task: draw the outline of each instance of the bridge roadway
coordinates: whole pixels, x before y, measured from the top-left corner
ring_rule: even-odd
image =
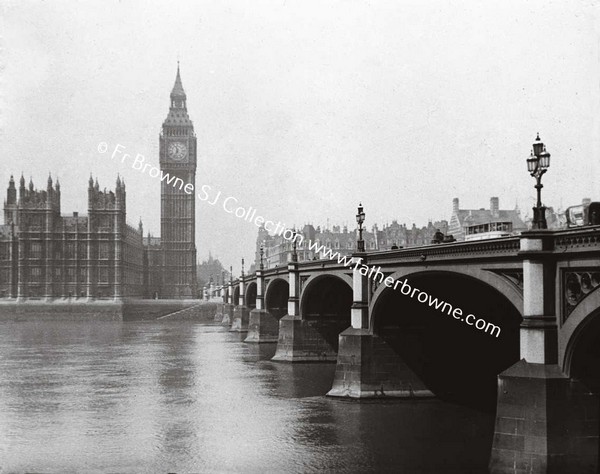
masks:
[[[329,396],[361,398],[380,397],[443,397],[496,410],[496,423],[490,463],[490,472],[598,472],[598,396],[600,382],[600,225],[561,231],[528,231],[516,237],[432,245],[414,248],[352,254],[354,264],[346,267],[335,260],[289,261],[287,268],[258,269],[253,275],[245,275],[214,291],[224,299],[214,318],[236,331],[247,332],[246,343],[277,342],[274,360],[283,362],[334,361],[338,364]],[[417,288],[501,328],[498,336],[479,330],[406,295],[389,283],[400,279]],[[353,270],[356,265],[380,268],[382,277]],[[379,281],[390,276],[387,285]]]

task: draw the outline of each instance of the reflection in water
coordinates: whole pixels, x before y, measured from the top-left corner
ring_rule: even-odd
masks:
[[[164,320],[157,322],[79,324],[70,322],[0,323],[0,472],[42,471],[47,472],[346,472],[486,472],[493,428],[493,415],[437,401],[348,402],[324,397],[332,382],[335,364],[289,364],[269,362],[275,350],[275,344],[243,344],[243,336],[216,325]]]

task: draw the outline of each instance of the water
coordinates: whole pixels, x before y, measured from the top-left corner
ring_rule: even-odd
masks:
[[[340,472],[465,473],[486,472],[493,431],[493,414],[434,400],[356,403],[323,397],[331,385],[335,364],[284,364],[267,361],[275,350],[274,345],[245,345],[240,334],[230,333],[219,325],[166,321],[85,324],[68,322],[8,322],[0,324],[0,472],[106,472],[143,473],[226,472],[261,473]]]

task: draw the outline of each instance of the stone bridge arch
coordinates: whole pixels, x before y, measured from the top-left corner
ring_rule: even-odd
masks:
[[[581,380],[596,393],[600,393],[600,285],[590,293],[576,306],[559,331],[559,361],[564,372],[571,377]]]
[[[351,316],[350,312],[353,300],[352,287],[352,278],[348,275],[336,273],[322,273],[309,277],[304,283],[300,297],[300,312],[302,319],[309,323],[336,352],[339,344],[339,333],[351,326]]]
[[[460,271],[422,266],[403,269],[391,275],[394,279],[405,281],[411,288],[406,295],[402,293],[400,284],[395,290],[380,284],[374,294],[370,306],[370,329],[388,344],[406,363],[411,370],[438,396],[492,410],[496,404],[497,375],[519,360],[519,329],[522,318],[523,299],[519,288],[508,280],[491,272],[470,270]],[[477,325],[479,320],[492,324],[500,328],[499,334],[485,332],[467,324],[464,319],[472,314],[471,322]],[[437,303],[429,304],[434,298],[450,305],[434,307]],[[417,299],[421,291],[427,294],[428,298],[424,300]]]
[[[275,277],[267,283],[265,294],[265,308],[270,314],[278,319],[280,319],[287,314],[289,294],[289,284],[286,279],[279,277]]]
[[[233,287],[233,305],[236,305],[236,307],[239,303],[240,290],[240,286],[241,285],[237,284]]]
[[[523,317],[523,295],[522,288],[520,288],[509,280],[490,270],[469,267],[441,266],[421,265],[423,266],[412,266],[397,270],[390,275],[395,280],[403,280],[408,277],[420,274],[435,272],[440,273],[455,274],[473,278],[482,282],[495,289],[513,303],[515,307]],[[379,284],[370,301],[369,314],[373,315],[373,309],[376,304],[379,297],[388,288],[383,284]],[[372,321],[370,316],[370,328],[372,329]]]
[[[245,289],[245,306],[251,310],[256,307],[257,287],[257,283],[253,281],[248,283]]]

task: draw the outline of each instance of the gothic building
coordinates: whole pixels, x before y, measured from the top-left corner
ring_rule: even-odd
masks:
[[[71,216],[61,216],[60,199],[60,184],[49,177],[46,190],[36,190],[31,180],[27,189],[22,175],[17,196],[14,179],[11,175],[4,208],[4,225],[0,226],[0,297],[6,298],[51,300],[59,298],[112,299],[118,300],[124,297],[140,297],[144,296],[142,224],[136,229],[126,223],[126,191],[124,182],[117,178],[115,191],[100,190],[99,183],[90,177],[88,188],[88,216],[79,216],[76,212]]]
[[[160,135],[160,167],[164,175],[168,173],[172,179],[161,181],[161,238],[150,236],[144,238],[141,221],[137,228],[126,223],[126,190],[124,180],[117,178],[115,191],[100,190],[99,183],[90,177],[88,188],[88,215],[82,217],[75,211],[72,216],[61,216],[60,185],[49,177],[46,190],[36,190],[31,180],[27,188],[22,175],[18,191],[11,175],[4,205],[4,225],[0,225],[0,298],[13,298],[18,300],[41,299],[120,300],[125,297],[180,298],[198,297],[197,288],[195,234],[195,196],[186,185],[195,186],[196,156],[196,136],[187,112],[186,101],[178,67],[175,84],[170,96],[171,105]]]

